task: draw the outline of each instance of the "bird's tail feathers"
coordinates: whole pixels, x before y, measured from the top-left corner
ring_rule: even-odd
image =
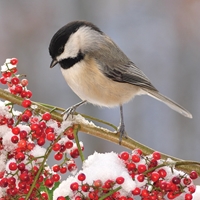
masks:
[[[147,92],[147,94],[156,99],[164,103],[172,109],[178,112],[184,116],[190,118],[192,118],[192,114],[187,110],[172,100],[161,94],[157,91],[149,90],[144,88],[143,90]]]

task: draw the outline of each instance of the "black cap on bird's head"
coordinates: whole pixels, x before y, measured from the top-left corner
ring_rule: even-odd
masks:
[[[102,33],[100,29],[93,24],[89,22],[83,21],[73,21],[64,26],[57,31],[52,38],[49,47],[49,53],[52,59],[52,61],[50,65],[51,68],[55,66],[59,61],[56,60],[56,57],[62,54],[64,50],[65,45],[72,34],[76,32],[80,27],[85,26],[91,27],[91,29],[95,30],[98,32]]]

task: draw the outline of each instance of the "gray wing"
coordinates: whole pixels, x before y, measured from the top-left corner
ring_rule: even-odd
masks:
[[[131,84],[144,88],[151,90],[157,91],[157,90],[151,83],[147,76],[138,68],[130,61],[125,65],[117,65],[117,62],[115,66],[104,66],[103,72],[107,77],[112,79],[113,80],[118,82],[122,82]]]
[[[96,58],[96,62],[99,63],[99,67],[100,71],[109,78],[113,80],[118,82],[122,82],[131,84],[144,88],[155,91],[157,91],[157,89],[152,85],[150,81],[144,73],[137,67],[136,67],[134,63],[129,60],[129,59],[120,49],[108,36],[104,35],[102,35],[103,39],[101,40],[97,40],[94,46],[94,47],[93,51],[90,51],[91,57]]]
[[[141,70],[136,67],[133,63],[130,63],[130,65],[121,67],[117,67],[113,68],[109,67],[104,67],[104,74],[108,77],[115,81],[128,83],[141,87],[141,89],[142,89],[147,92],[147,94],[160,101],[164,103],[174,110],[185,116],[185,117],[192,118],[192,116],[190,112],[172,100],[165,96],[159,93],[157,89],[153,86],[149,80]]]
[[[147,92],[147,94],[151,96],[164,103],[174,110],[180,113],[186,117],[192,118],[192,117],[191,113],[181,106],[175,102],[163,95],[159,93],[157,89],[153,86],[148,78],[139,68],[135,66],[135,64],[130,61],[127,57],[117,46],[117,45],[108,38],[107,37],[108,41],[104,47],[104,52],[98,51],[93,54],[93,56],[98,55],[96,60],[99,64],[99,68],[102,72],[104,74],[109,78],[115,81],[127,83],[135,85],[139,87],[143,90]]]

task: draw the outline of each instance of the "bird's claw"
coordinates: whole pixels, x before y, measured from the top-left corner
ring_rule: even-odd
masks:
[[[82,101],[70,107],[60,114],[65,115],[66,115],[65,119],[66,121],[70,114],[72,117],[72,119],[75,113],[77,108],[83,104],[84,104],[88,101],[85,100],[83,101]]]
[[[72,119],[76,111],[77,106],[76,108],[76,106],[72,106],[68,108],[63,112],[61,113],[65,118],[66,121],[71,114],[72,117]]]
[[[120,134],[119,139],[119,144],[121,145],[122,140],[123,136],[125,138],[127,138],[128,135],[127,134],[125,130],[125,126],[124,123],[121,123],[117,130],[117,134],[118,132]]]

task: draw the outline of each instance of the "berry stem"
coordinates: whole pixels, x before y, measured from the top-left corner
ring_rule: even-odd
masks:
[[[56,140],[55,139],[54,143],[48,147],[44,156],[42,157],[44,158],[41,164],[41,166],[40,166],[36,175],[29,191],[27,195],[25,200],[28,200],[29,199],[38,179],[43,169],[46,162],[49,157],[50,153],[51,155],[53,144],[54,144],[58,142],[60,140],[60,136],[58,136]]]
[[[118,187],[110,191],[98,199],[101,200],[102,200],[106,198],[107,197],[108,197],[114,193],[121,189],[121,186]]]
[[[80,128],[80,126],[78,125],[74,125],[73,130],[74,137],[79,153],[80,157],[82,161],[82,163],[85,159],[83,153],[83,152],[80,145],[78,136],[78,132]]]

